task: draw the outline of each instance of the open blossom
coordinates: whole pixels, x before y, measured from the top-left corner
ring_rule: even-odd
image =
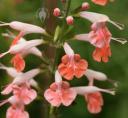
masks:
[[[28,51],[32,48],[36,46],[41,45],[43,42],[44,41],[40,39],[37,39],[28,41],[25,42],[19,43],[10,47],[10,48],[7,52],[0,54],[0,57],[2,57],[9,53],[14,55],[14,56],[11,61],[14,66],[17,70],[17,71],[21,71],[24,70],[25,66],[25,62],[23,58],[27,52]]]
[[[105,22],[100,22],[96,23],[93,23],[91,27],[92,31],[87,34],[83,34],[77,35],[75,37],[76,39],[90,42],[90,43],[96,47],[96,48],[93,53],[93,59],[99,62],[103,61],[104,62],[108,62],[109,59],[108,59],[111,55],[110,43],[112,36],[111,38],[111,34],[105,24]]]
[[[1,94],[6,95],[11,93],[12,91],[13,93],[13,89],[17,86],[24,85],[29,88],[31,87],[29,86],[33,86],[33,81],[31,81],[33,77],[34,77],[38,74],[40,73],[40,69],[33,69],[27,72],[23,73],[22,73],[15,77],[16,78],[12,81],[13,82],[9,84],[1,93]],[[35,83],[34,84],[35,86]]]
[[[89,42],[91,44],[96,47],[101,48],[105,46],[109,46],[110,42],[112,37],[110,32],[106,26],[106,23],[104,22],[99,22],[97,23],[93,23],[91,27],[91,31],[89,33],[85,34],[79,34],[75,36],[76,39]]]
[[[24,108],[25,110],[23,102],[21,101],[22,100],[17,97],[18,96],[13,95],[15,96],[12,96],[9,98],[5,100],[1,103],[0,102],[0,106],[1,106],[7,103],[10,103],[11,105],[8,109],[6,114],[6,118],[29,118],[29,116],[28,112],[25,111]]]
[[[9,107],[7,111],[6,118],[29,118],[29,116],[28,112],[24,111],[24,109],[19,107],[20,106],[14,107],[16,106],[12,106],[10,107]]]
[[[107,4],[109,0],[92,0],[92,2],[96,3],[94,4],[102,5],[103,6]]]
[[[5,100],[0,103],[0,107],[1,106],[7,103],[10,103],[11,105],[8,109],[6,114],[6,118],[29,118],[29,114],[24,110],[25,105],[27,105],[31,103],[37,96],[37,92],[33,89],[31,88],[32,84],[32,83],[31,79],[35,76],[40,73],[40,69],[34,69],[25,73],[21,73],[20,71],[20,73],[15,75],[16,76],[14,80],[13,79],[12,83],[7,86],[1,93],[5,95],[8,94],[10,94],[12,91],[13,96],[12,96]]]
[[[64,48],[66,55],[65,54],[62,58],[62,62],[59,64],[58,69],[58,70],[63,77],[68,80],[72,80],[75,75],[78,79],[79,78],[82,77],[88,66],[88,64],[86,60],[82,59],[81,58],[79,54],[74,54],[74,52],[71,48],[66,42],[64,45]]]
[[[87,107],[89,112],[94,114],[97,113],[101,112],[103,104],[103,98],[101,93],[99,92],[94,92],[96,93],[85,94],[85,99],[87,102]]]
[[[17,41],[15,40],[16,36],[11,32],[7,32],[9,33],[3,33],[2,36],[4,36],[4,37],[13,39],[12,44],[11,42],[11,46],[14,45],[19,44],[27,41],[26,40],[26,39],[22,37],[18,40]],[[29,54],[32,54],[41,58],[42,57],[42,53],[37,47],[33,47],[31,48],[25,52],[24,53],[23,55],[25,56]]]
[[[113,22],[115,21],[109,20],[111,19],[107,16],[106,15],[93,12],[89,12],[85,11],[84,12],[80,12],[80,17],[87,19],[92,22],[92,26],[91,27],[92,31],[87,34],[83,34],[77,35],[75,37],[76,39],[81,40],[87,41],[89,42],[96,47],[95,50],[94,50],[92,55],[94,60],[98,62],[104,61],[102,62],[107,62],[109,61],[109,57],[111,57],[111,53],[110,44],[111,39],[113,39],[123,44],[124,43],[125,43],[124,41],[120,42],[122,41],[117,40],[114,38],[112,36],[106,25],[106,22],[110,22],[111,23],[117,27],[121,30],[123,29],[123,26],[120,24]]]
[[[27,82],[26,84],[22,84],[19,86],[15,85],[14,87],[13,85],[13,94],[19,98],[21,101],[22,99],[22,102],[26,105],[31,103],[37,96],[37,92],[28,85],[27,86]]]
[[[115,93],[116,92],[105,89],[102,89],[95,86],[82,86],[80,87],[72,87],[76,92],[78,94],[84,96],[87,103],[87,107],[89,112],[94,114],[99,113],[102,109],[103,104],[103,100],[101,92],[109,93],[110,94],[114,95]]]
[[[96,48],[93,53],[93,59],[98,62],[104,61],[102,62],[108,62],[109,58],[110,56],[111,58],[111,50],[109,46],[108,47],[106,46],[102,48]]]
[[[70,87],[69,83],[65,81],[62,81],[62,79],[58,71],[56,71],[55,76],[55,82],[50,85],[50,88],[45,91],[44,96],[47,101],[53,106],[59,107],[62,103],[64,106],[69,106],[74,100],[76,96],[76,92],[72,89]]]

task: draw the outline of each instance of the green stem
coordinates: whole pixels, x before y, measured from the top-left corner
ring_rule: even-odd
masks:
[[[67,4],[67,8],[65,17],[67,17],[68,16],[71,4],[71,0],[68,0]]]

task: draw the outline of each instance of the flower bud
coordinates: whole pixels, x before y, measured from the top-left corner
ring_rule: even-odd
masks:
[[[85,3],[82,3],[81,9],[84,10],[88,10],[90,7],[89,3],[87,2],[83,2]]]
[[[74,18],[72,16],[68,16],[66,19],[66,21],[68,25],[72,25],[74,22]]]
[[[60,9],[59,8],[55,8],[53,12],[53,15],[57,17],[60,16]]]

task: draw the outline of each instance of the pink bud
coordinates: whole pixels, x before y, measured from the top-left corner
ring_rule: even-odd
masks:
[[[53,12],[53,15],[57,17],[60,16],[60,9],[59,8],[55,8]]]
[[[74,22],[74,18],[72,16],[68,16],[66,19],[66,21],[68,25],[72,25]]]
[[[82,10],[87,10],[91,7],[90,6],[88,2],[84,2],[83,4],[82,2],[82,8],[81,6]]]

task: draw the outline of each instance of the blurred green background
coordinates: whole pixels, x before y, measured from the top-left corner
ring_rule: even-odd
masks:
[[[98,63],[93,60],[91,56],[92,52],[95,48],[85,42],[83,42],[75,41],[70,43],[72,46],[76,53],[80,53],[82,57],[87,59],[89,63],[89,68],[101,71],[107,74],[109,78],[116,80],[119,84],[119,86],[117,90],[117,94],[114,96],[103,94],[104,98],[104,104],[102,112],[100,114],[94,115],[91,114],[87,111],[86,104],[83,97],[77,97],[76,101],[77,102],[69,107],[64,107],[62,106],[59,108],[60,118],[72,118],[70,117],[77,118],[128,118],[128,50],[128,45],[122,45],[114,41],[111,42],[112,56],[107,64],[103,63]],[[31,23],[36,24],[42,26],[43,24],[42,18],[40,12],[41,9],[43,4],[43,0],[0,0],[0,21],[2,21],[9,22],[14,20]],[[115,2],[109,4],[105,7],[103,7],[95,5],[88,0],[72,0],[71,9],[74,9],[78,7],[84,1],[88,1],[91,5],[91,11],[99,12],[105,14],[107,14],[112,20],[125,24],[125,29],[122,31],[118,30],[118,29],[111,25],[109,25],[109,28],[113,35],[113,37],[121,37],[128,38],[128,0],[115,0]],[[26,107],[30,114],[30,118],[42,118],[42,114],[45,109],[45,107],[41,101],[34,101],[33,103]],[[76,33],[81,33],[88,32],[89,30],[90,23],[88,21],[81,19],[76,19],[74,25],[75,34]],[[31,55],[32,56],[30,56],[26,58],[27,64],[27,69],[30,69],[36,67],[41,61],[37,58],[36,57]],[[0,90],[2,90],[4,85],[5,86],[8,82],[9,78],[6,74],[5,71],[0,70]],[[9,46],[10,42],[10,40],[5,40],[5,38],[0,35],[0,52],[3,52],[7,50]],[[83,77],[80,81],[76,79],[71,82],[72,85],[85,85],[87,84],[87,80]],[[107,88],[112,87],[110,83],[104,82],[96,82],[96,85],[103,88]],[[8,105],[4,105],[6,106],[0,108],[0,118],[5,118],[5,114],[6,110],[8,107]],[[9,61],[10,57],[6,56],[5,58],[0,59],[0,62],[5,63],[3,64],[9,65]],[[0,33],[6,32],[7,28],[0,28]],[[26,38],[30,39],[35,37],[35,35],[27,35]],[[42,75],[38,76],[37,76],[36,80],[42,79],[46,80],[40,76]],[[0,96],[0,101],[8,97],[6,97]],[[43,82],[42,85],[43,87]]]

